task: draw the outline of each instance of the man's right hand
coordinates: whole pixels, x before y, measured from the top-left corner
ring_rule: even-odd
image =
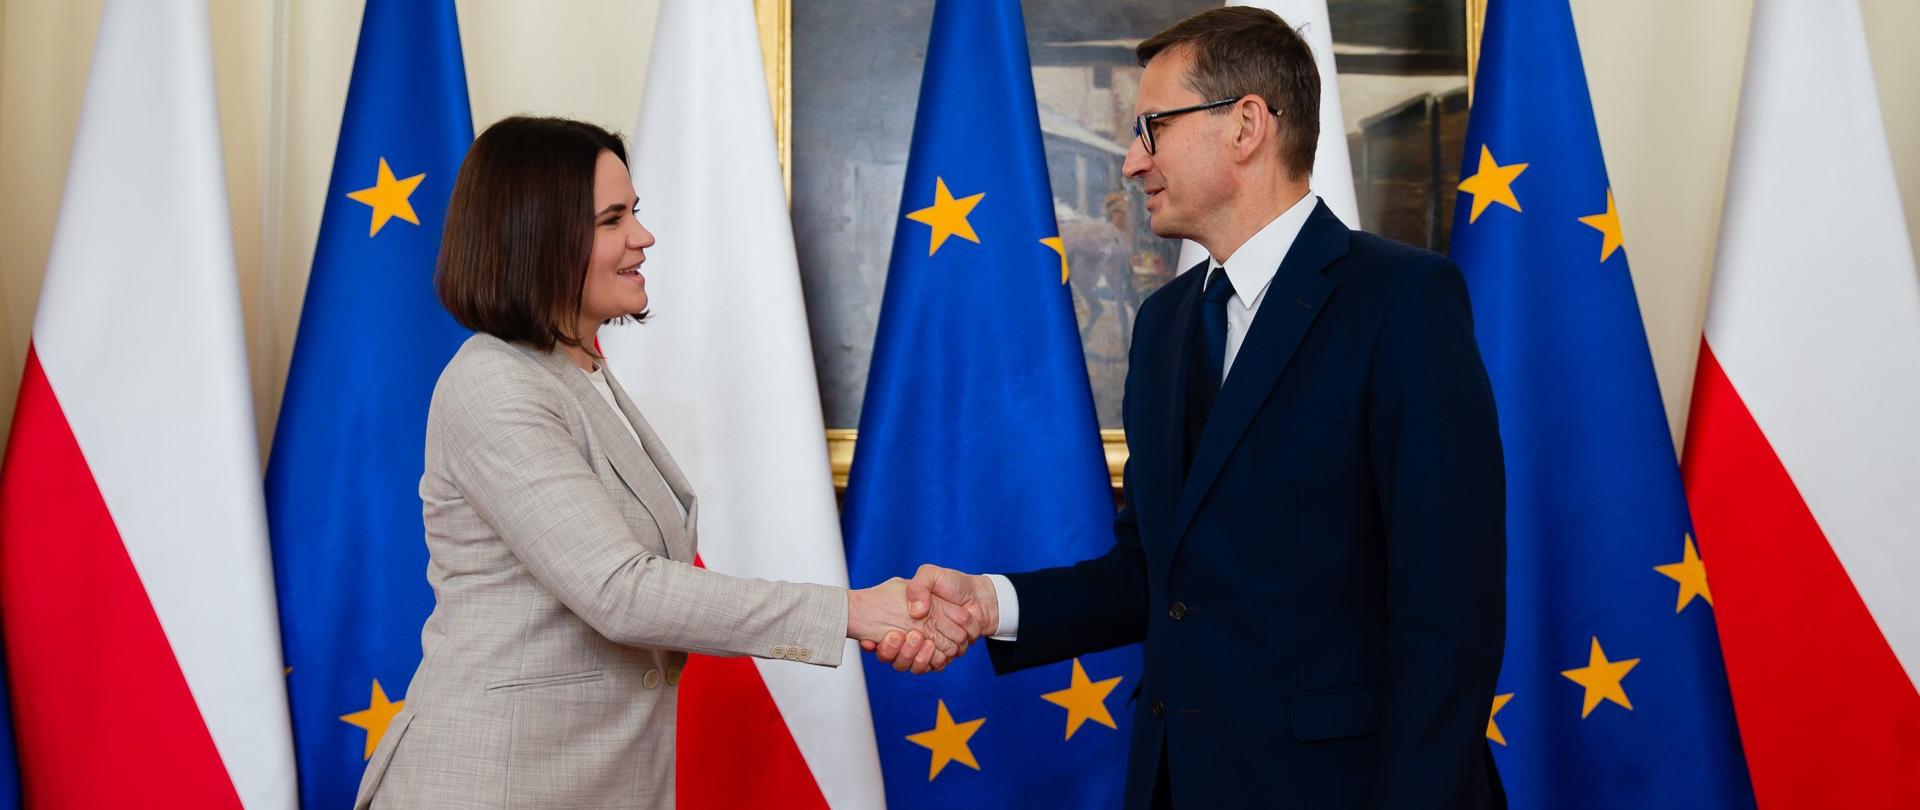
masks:
[[[997,591],[990,579],[983,575],[970,575],[953,569],[927,564],[921,566],[912,580],[905,584],[909,615],[916,619],[926,618],[935,597],[967,610],[974,620],[972,624],[983,637],[998,633],[999,615]],[[901,657],[914,661],[926,640],[895,631],[887,633],[879,643],[862,642],[862,647],[875,652],[877,660],[890,663]]]

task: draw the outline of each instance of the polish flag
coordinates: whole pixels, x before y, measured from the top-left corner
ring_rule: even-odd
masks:
[[[667,0],[661,6],[631,160],[642,220],[659,238],[646,264],[653,320],[600,331],[608,361],[692,480],[701,500],[700,552],[706,566],[731,575],[841,585],[848,582],[811,347],[752,4],[745,1]],[[843,666],[831,669],[779,661],[694,656],[681,683],[678,728],[678,805],[693,809],[761,806],[879,808],[884,794],[858,648],[849,640]]]
[[[29,807],[294,807],[295,782],[253,417],[218,130],[208,17],[204,0],[110,0],[105,5],[0,484],[0,600],[23,787]]]
[[[1701,553],[1709,569],[1714,608],[1745,752],[1759,807],[1920,807],[1920,523],[1920,282],[1904,221],[1857,3],[1761,0],[1756,4],[1718,252],[1684,452],[1684,473]]]

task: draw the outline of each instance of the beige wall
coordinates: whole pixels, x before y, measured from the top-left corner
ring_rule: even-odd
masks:
[[[1624,225],[1636,283],[1670,417],[1677,430],[1685,413],[1714,244],[1753,0],[1572,0],[1603,142]],[[270,434],[300,308],[351,66],[362,3],[354,0],[212,0],[213,39],[235,238],[262,440]],[[0,0],[0,303],[0,417],[9,423],[73,136],[102,0]],[[472,108],[479,126],[513,112],[567,113],[629,131],[637,113],[657,0],[570,0],[564,3],[459,0]],[[1920,237],[1920,50],[1904,46],[1920,35],[1920,4],[1907,0],[1861,0],[1910,231]],[[165,201],[131,200],[122,217]]]

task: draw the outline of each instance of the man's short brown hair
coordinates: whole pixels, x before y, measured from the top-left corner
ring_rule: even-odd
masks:
[[[1207,101],[1255,94],[1279,112],[1282,122],[1278,130],[1282,156],[1295,179],[1311,174],[1319,135],[1320,79],[1312,51],[1304,39],[1278,15],[1263,9],[1234,6],[1210,9],[1186,19],[1142,42],[1135,51],[1142,67],[1159,54],[1174,48],[1186,48],[1193,55],[1193,66],[1182,82]]]
[[[558,344],[581,346],[574,334],[593,240],[595,174],[600,152],[609,150],[625,164],[626,151],[619,137],[596,125],[571,119],[515,116],[494,123],[475,140],[464,159],[451,193],[436,271],[436,290],[444,307],[462,327],[548,351]]]

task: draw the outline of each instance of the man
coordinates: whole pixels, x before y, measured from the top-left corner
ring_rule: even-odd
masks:
[[[1199,14],[1142,43],[1137,129],[1124,170],[1143,185],[1155,234],[1196,240],[1213,257],[1147,298],[1137,315],[1123,418],[1131,449],[1113,549],[1074,566],[1001,576],[972,576],[924,565],[908,598],[945,597],[977,611],[996,671],[1003,673],[1145,640],[1145,670],[1138,689],[1125,804],[1129,807],[1481,807],[1504,805],[1485,738],[1504,630],[1504,483],[1496,418],[1460,271],[1443,257],[1343,227],[1306,187],[1317,137],[1319,78],[1306,42],[1271,12],[1232,6]],[[894,636],[877,653],[898,666],[913,661],[919,647]]]

